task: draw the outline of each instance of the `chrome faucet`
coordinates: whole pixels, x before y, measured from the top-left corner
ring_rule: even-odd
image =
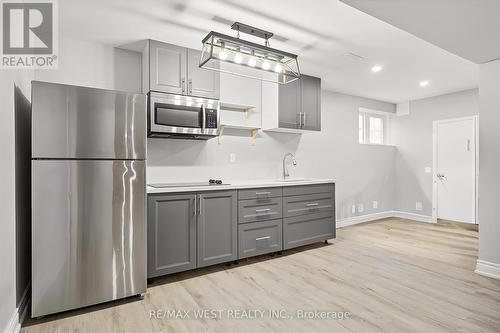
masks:
[[[292,153],[288,152],[290,153],[286,153],[283,158],[283,179],[285,179],[290,176],[287,168],[286,163],[287,157],[291,157],[293,165],[296,166],[297,164],[296,159],[295,161],[295,157]]]

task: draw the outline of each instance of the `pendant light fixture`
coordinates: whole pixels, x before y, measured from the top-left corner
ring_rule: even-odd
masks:
[[[298,61],[298,56],[294,54],[279,50],[270,47],[269,40],[273,35],[273,33],[241,23],[236,22],[230,27],[238,32],[236,37],[212,31],[202,40],[202,52],[200,60],[199,67],[212,70],[244,76],[277,83],[284,84],[297,80],[300,76]],[[240,38],[240,32],[248,34],[265,40],[264,45],[245,40]]]

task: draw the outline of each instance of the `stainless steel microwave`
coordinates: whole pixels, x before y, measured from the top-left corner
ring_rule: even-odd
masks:
[[[193,97],[189,96],[150,92],[149,94],[148,133],[148,137],[155,137],[181,139],[195,139],[204,140],[212,138],[219,134],[219,101],[210,99]]]

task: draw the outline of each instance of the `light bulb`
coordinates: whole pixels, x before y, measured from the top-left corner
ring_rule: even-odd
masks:
[[[228,56],[228,53],[224,50],[222,50],[219,54],[219,56],[218,54],[219,59],[224,60],[226,60]]]
[[[262,69],[267,70],[269,69],[270,65],[268,61],[267,60],[264,60],[263,64],[262,62]]]
[[[235,55],[234,62],[240,64],[242,61],[242,57],[241,53],[238,53]]]
[[[372,67],[371,70],[373,72],[378,72],[382,70],[382,66],[378,65],[376,65]]]
[[[275,72],[280,73],[282,70],[282,65],[278,63],[277,63],[274,69]]]
[[[424,80],[426,81],[422,81],[418,84],[423,87],[429,85],[429,81],[428,81]]]
[[[248,65],[251,67],[254,67],[256,65],[256,61],[255,57],[251,56],[253,57],[250,57],[248,61]]]

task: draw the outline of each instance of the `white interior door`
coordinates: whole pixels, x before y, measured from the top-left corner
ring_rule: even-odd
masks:
[[[437,218],[468,223],[476,223],[476,177],[475,173],[476,161],[476,133],[475,118],[470,118],[440,121],[436,122],[436,153],[435,178],[437,190]]]

